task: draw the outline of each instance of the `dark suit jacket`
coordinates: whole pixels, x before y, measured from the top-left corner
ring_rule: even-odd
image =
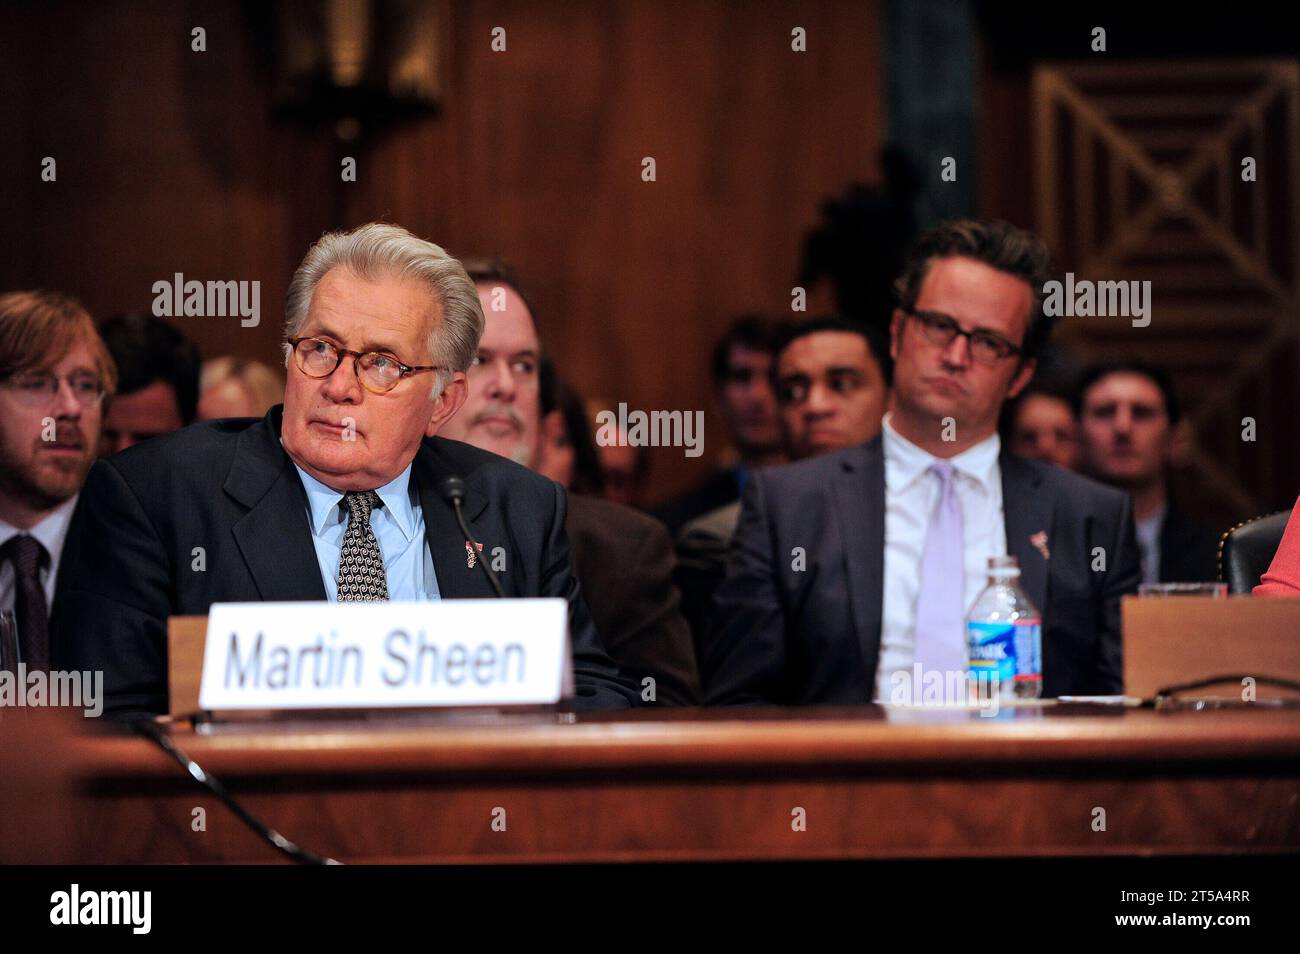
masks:
[[[681,597],[683,613],[691,629],[698,659],[701,655],[707,636],[709,617],[713,607],[714,595],[725,575],[728,552],[739,520],[741,504],[736,500],[690,521],[681,528],[675,539],[677,566],[674,578]]]
[[[719,588],[702,665],[707,704],[863,704],[874,700],[883,606],[885,506],[884,456],[879,435],[867,444],[751,475],[725,579]],[[1005,454],[1000,458],[1008,552],[1019,559],[1022,587],[1043,615],[1044,696],[1122,692],[1119,596],[1137,589],[1140,567],[1128,495],[1055,467]],[[1048,560],[1029,540],[1041,530],[1047,534]],[[792,569],[792,551],[800,546],[806,554],[806,569]],[[1104,549],[1105,571],[1092,571],[1095,546]]]
[[[104,670],[106,711],[166,711],[166,625],[169,615],[206,613],[212,602],[325,600],[326,594],[310,533],[305,490],[293,464],[279,442],[281,407],[276,405],[263,419],[236,419],[201,423],[133,447],[92,467],[72,518],[57,586],[51,648],[57,669]],[[468,568],[465,539],[438,488],[443,477],[456,473],[466,482],[464,515],[475,538],[488,554],[495,546],[505,546],[507,572],[499,575],[508,597],[562,597],[569,601],[577,705],[587,708],[634,706],[638,692],[607,657],[572,574],[564,528],[566,500],[558,485],[508,460],[459,442],[426,438],[415,456],[412,474],[423,511],[427,538],[441,594],[447,598],[490,598],[494,595],[480,567]],[[206,569],[193,571],[194,547],[204,547]]]
[[[694,488],[651,509],[651,514],[667,525],[671,535],[675,537],[682,526],[693,519],[739,499],[740,495],[737,470],[733,468],[716,473]]]
[[[1192,521],[1172,506],[1168,509],[1159,537],[1160,559],[1159,574],[1160,582],[1215,582],[1218,578],[1218,543],[1220,535]]]
[[[660,522],[631,508],[589,496],[570,495],[566,528],[571,548],[574,575],[579,579],[595,625],[608,651],[623,673],[639,685],[646,675],[655,678],[657,704],[698,705],[700,701],[699,675],[690,628],[680,609],[680,597],[672,581],[675,559],[670,537]]]

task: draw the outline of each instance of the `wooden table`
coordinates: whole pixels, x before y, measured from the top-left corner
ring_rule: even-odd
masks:
[[[1167,711],[1071,706],[1008,709],[992,720],[962,711],[855,709],[684,710],[635,713],[627,717],[549,715],[489,723],[330,724],[245,727],[207,736],[177,728],[175,742],[266,822],[310,851],[349,862],[528,862],[1230,853],[1300,850],[1300,711],[1273,709]],[[279,858],[150,741],[97,729],[64,738],[57,747],[67,771],[69,859],[92,862],[259,862]],[[195,831],[196,809],[204,809],[206,830]]]

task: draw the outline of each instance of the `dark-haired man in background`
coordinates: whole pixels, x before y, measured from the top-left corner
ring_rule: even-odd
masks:
[[[785,461],[786,457],[773,389],[771,373],[774,356],[788,328],[788,321],[751,314],[736,318],[715,346],[710,367],[715,401],[721,413],[732,449],[738,459],[684,494],[664,502],[652,511],[675,534],[687,522],[738,500],[749,471]]]
[[[99,452],[101,456],[109,456],[152,437],[178,430],[195,421],[199,393],[200,361],[198,349],[190,339],[166,321],[149,315],[125,314],[106,319],[100,326],[100,332],[119,371],[118,392],[108,401]]]
[[[1128,492],[1132,499],[1144,583],[1207,582],[1217,579],[1217,534],[1194,523],[1172,505],[1169,486],[1169,470],[1183,443],[1180,403],[1168,377],[1161,369],[1137,361],[1097,364],[1085,370],[1077,390],[1084,465],[1089,475]]]
[[[1002,436],[1010,451],[1025,458],[1039,460],[1070,470],[1078,469],[1080,448],[1079,427],[1072,395],[1069,391],[1051,383],[1033,382],[1016,398],[1007,404],[1003,415]]]
[[[920,238],[897,285],[898,305],[892,316],[893,397],[880,436],[864,444],[752,475],[724,581],[718,591],[702,663],[707,703],[858,704],[891,699],[896,674],[966,672],[965,613],[986,582],[987,559],[1010,553],[1020,562],[1022,587],[1042,613],[1043,693],[1048,696],[1122,692],[1119,597],[1135,589],[1140,575],[1129,499],[1123,493],[1053,467],[1002,453],[996,427],[1002,405],[1027,385],[1051,327],[1040,306],[1050,258],[1039,237],[1001,222],[946,221]]]
[[[877,435],[888,400],[891,363],[887,336],[877,327],[830,315],[790,326],[774,353],[771,371],[772,389],[776,395],[782,440],[790,460],[798,460],[863,443]],[[676,542],[679,565],[677,579],[683,598],[683,607],[699,645],[707,628],[714,593],[723,576],[727,554],[740,516],[740,501],[736,500],[692,519],[680,528]]]
[[[784,439],[790,460],[799,460],[866,442],[879,432],[881,420],[887,406],[892,367],[887,336],[877,327],[834,317],[823,317],[795,327],[788,334],[776,354],[773,375]]]

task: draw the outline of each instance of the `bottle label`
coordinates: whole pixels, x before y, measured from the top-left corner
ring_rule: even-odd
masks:
[[[1041,623],[1037,620],[1023,620],[1012,622],[986,622],[972,621],[967,624],[968,648],[968,665],[970,673],[980,679],[996,678],[1005,685],[1020,680],[1041,678]]]

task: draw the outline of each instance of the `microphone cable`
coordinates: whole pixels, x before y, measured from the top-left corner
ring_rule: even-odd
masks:
[[[209,773],[177,746],[167,733],[162,730],[153,719],[144,718],[130,721],[130,725],[139,734],[155,743],[159,748],[184,768],[188,774],[212,793],[242,822],[279,852],[296,862],[307,865],[340,865],[344,863],[331,858],[319,856],[302,848],[257,818],[233,797],[221,781]]]

